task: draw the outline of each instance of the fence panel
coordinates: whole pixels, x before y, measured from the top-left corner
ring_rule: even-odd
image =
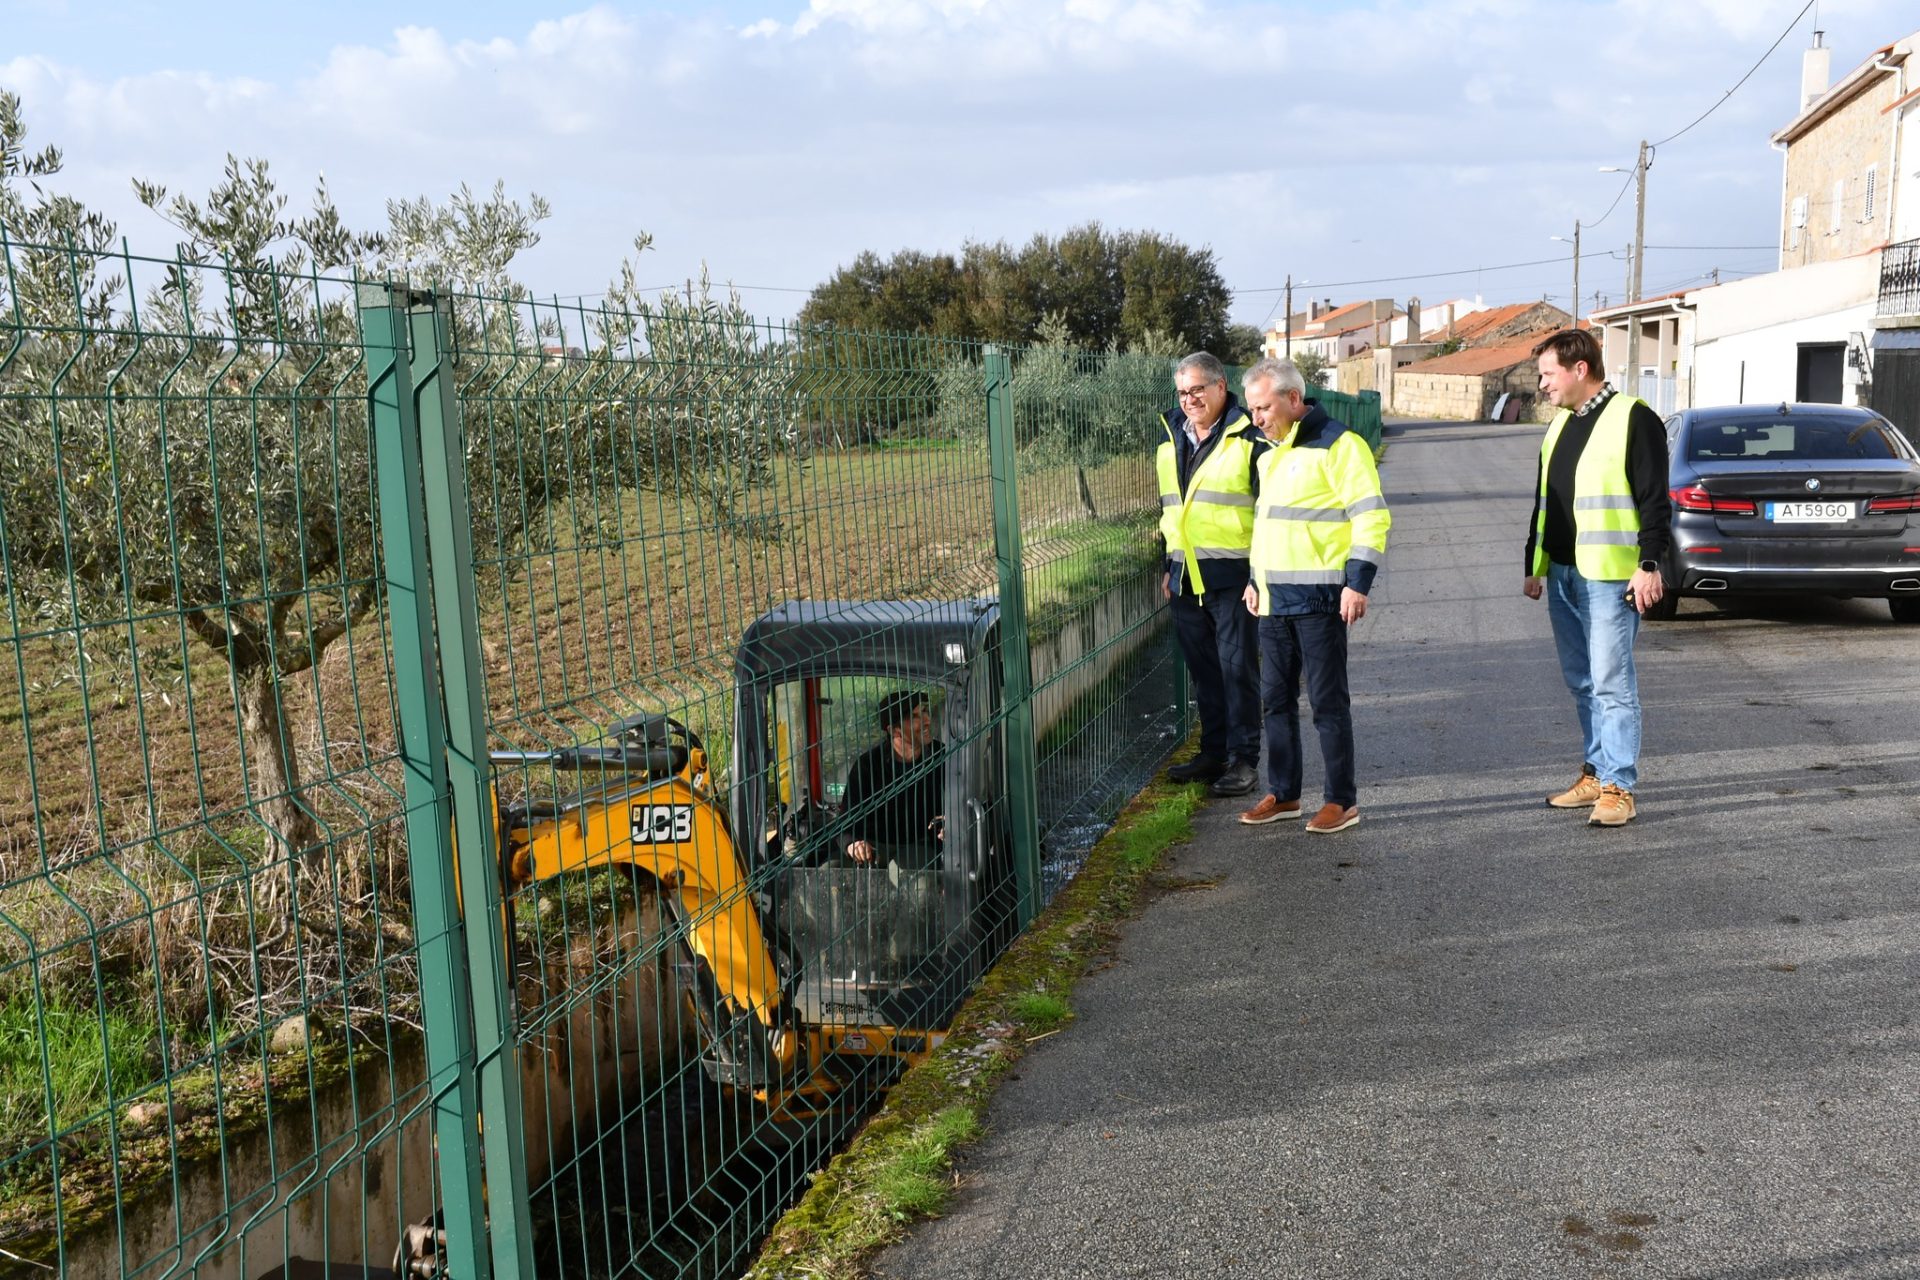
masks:
[[[1010,393],[1020,480],[1019,502],[1026,582],[1026,619],[1033,656],[1033,695],[1044,897],[1051,897],[1077,870],[1095,839],[1184,731],[1185,691],[1170,622],[1159,591],[1165,551],[1157,533],[1160,505],[1153,453],[1165,435],[1159,416],[1172,405],[1171,360],[1037,345],[1012,352]]]
[[[413,914],[390,649],[382,599],[365,362],[350,282],[14,241],[0,229],[0,566],[6,602],[0,764],[0,1249],[33,1275],[257,1277],[297,1252],[388,1259],[407,1223],[434,1213],[429,1087],[419,1068],[421,958],[443,941]]]
[[[0,794],[0,1246],[58,1276],[263,1276],[299,1257],[386,1264],[402,1242],[450,1275],[728,1275],[902,1068],[927,1053],[960,999],[1173,744],[1186,709],[1160,599],[1153,452],[1171,385],[1167,360],[784,328],[711,296],[563,304],[0,242],[0,560],[7,596],[5,718],[20,728]]]
[[[1326,389],[1316,389],[1312,395],[1331,416],[1342,422],[1368,442],[1376,452],[1380,449],[1383,438],[1383,419],[1379,393],[1375,391],[1364,391],[1352,394]]]

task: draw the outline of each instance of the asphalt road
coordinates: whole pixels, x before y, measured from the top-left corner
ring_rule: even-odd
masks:
[[[1638,650],[1646,723],[1638,821],[1606,831],[1541,803],[1577,773],[1580,745],[1541,605],[1521,597],[1521,549],[1540,428],[1412,423],[1392,435],[1385,477],[1394,517],[1388,567],[1352,654],[1364,821],[1333,838],[1236,824],[1239,801],[1211,801],[1171,873],[1218,884],[1164,894],[1126,927],[1112,965],[1082,983],[1070,1029],[1035,1046],[991,1108],[988,1137],[966,1155],[953,1208],[878,1259],[889,1277],[1697,1277],[1714,1280],[1920,1275],[1920,629],[1895,627],[1875,600],[1725,609],[1689,600],[1675,622],[1645,628]],[[1320,785],[1309,728],[1308,800]]]

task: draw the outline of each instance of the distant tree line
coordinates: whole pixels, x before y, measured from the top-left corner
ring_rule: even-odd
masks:
[[[1096,220],[1054,237],[1039,233],[1017,250],[1005,241],[968,243],[959,254],[902,249],[886,259],[869,250],[814,289],[799,315],[804,326],[1025,344],[1039,342],[1049,317],[1056,317],[1070,345],[1092,351],[1144,351],[1163,345],[1211,352],[1234,364],[1257,358],[1260,336],[1256,327],[1228,323],[1230,295],[1209,249],[1195,249],[1152,230],[1108,232]],[[1062,336],[1057,324],[1048,336],[1056,341]]]

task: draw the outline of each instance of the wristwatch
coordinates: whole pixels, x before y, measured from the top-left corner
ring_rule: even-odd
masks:
[[[1641,571],[1652,573],[1659,571],[1659,565],[1656,560],[1648,559],[1644,559],[1640,561],[1638,566]]]

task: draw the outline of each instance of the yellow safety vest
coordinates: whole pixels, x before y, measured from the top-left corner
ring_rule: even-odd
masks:
[[[1190,593],[1196,597],[1205,594],[1198,561],[1209,559],[1248,560],[1254,520],[1254,503],[1250,475],[1252,454],[1262,437],[1243,410],[1233,419],[1216,424],[1215,430],[1226,434],[1192,473],[1185,493],[1180,489],[1176,430],[1164,413],[1161,418],[1168,438],[1157,447],[1156,462],[1162,506],[1160,529],[1166,540],[1168,556],[1183,556]]]
[[[1342,432],[1327,448],[1296,448],[1292,442],[1299,429],[1296,423],[1290,435],[1260,458],[1260,496],[1251,549],[1251,579],[1258,593],[1260,615],[1271,615],[1270,588],[1286,585],[1339,586],[1346,582],[1346,562],[1352,558],[1383,567],[1390,519],[1371,448],[1352,430]]]
[[[1630,578],[1639,565],[1639,516],[1626,471],[1629,422],[1633,406],[1644,403],[1640,398],[1616,392],[1603,408],[1576,466],[1573,505],[1575,529],[1575,566],[1583,577],[1595,580],[1624,580]],[[1544,438],[1540,458],[1540,478],[1532,570],[1535,577],[1547,574],[1550,561],[1544,546],[1546,522],[1547,476],[1556,444],[1572,413],[1564,408],[1556,414]]]

